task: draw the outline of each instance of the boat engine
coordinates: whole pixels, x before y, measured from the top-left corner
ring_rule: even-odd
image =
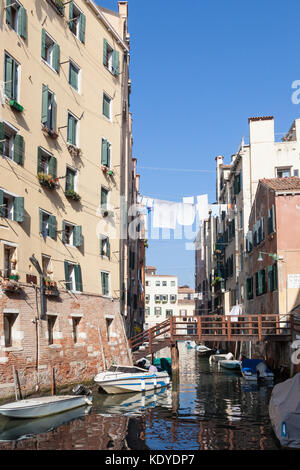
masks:
[[[75,395],[84,395],[88,396],[92,395],[92,391],[83,385],[82,384],[78,384],[72,389],[72,393]]]

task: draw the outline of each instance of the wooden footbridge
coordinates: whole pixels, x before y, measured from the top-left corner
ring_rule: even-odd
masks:
[[[282,341],[291,341],[294,329],[300,330],[300,321],[291,314],[287,315],[279,314],[264,314],[260,315],[240,315],[236,317],[216,315],[209,315],[193,317],[185,317],[186,321],[184,321],[183,317],[173,316],[151,328],[129,339],[129,344],[135,361],[150,354],[151,355],[161,349],[168,346],[175,347],[178,341],[182,341],[193,340],[199,343],[207,341],[214,342],[259,341],[267,340]]]

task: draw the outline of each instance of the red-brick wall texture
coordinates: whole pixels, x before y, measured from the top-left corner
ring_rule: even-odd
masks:
[[[113,363],[127,365],[132,363],[131,354],[129,350],[122,319],[119,310],[119,301],[90,294],[73,294],[66,291],[60,291],[59,297],[46,297],[46,311],[48,315],[55,315],[55,322],[53,330],[53,344],[49,346],[48,337],[48,325],[47,320],[35,320],[39,316],[40,304],[39,289],[23,284],[20,293],[5,294],[0,288],[0,397],[14,394],[13,364],[18,373],[22,392],[34,391],[37,385],[41,388],[49,388],[51,384],[51,370],[55,367],[56,386],[92,380],[96,373],[108,367]],[[17,318],[13,326],[13,334],[12,347],[5,347],[4,334],[4,313],[18,312]],[[78,331],[78,339],[76,345],[73,336],[73,317],[79,318]],[[108,337],[106,317],[111,321],[110,332]]]

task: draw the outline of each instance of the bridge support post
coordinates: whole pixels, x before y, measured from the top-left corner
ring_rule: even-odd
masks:
[[[171,354],[172,374],[172,382],[178,382],[179,380],[179,353],[178,346],[177,342],[172,342],[170,348],[171,346]]]

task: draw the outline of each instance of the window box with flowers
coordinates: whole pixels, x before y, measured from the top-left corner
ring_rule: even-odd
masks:
[[[37,174],[38,179],[40,183],[41,184],[45,186],[49,189],[55,189],[59,186],[58,182],[58,178],[53,178],[52,175],[50,175],[42,172]]]
[[[51,279],[49,278],[44,278],[45,291],[45,295],[52,296],[58,296],[59,294],[59,292],[57,288],[57,283]]]
[[[56,139],[58,138],[58,133],[53,130],[52,130],[48,127],[45,125],[43,125],[42,130],[48,134],[51,138]]]
[[[19,277],[18,275],[12,275],[8,278],[6,278],[2,281],[1,286],[4,292],[18,292],[21,288],[18,281]],[[18,277],[16,278],[18,279],[11,278],[14,276]]]
[[[82,153],[81,149],[71,144],[68,145],[68,150],[72,158],[77,158],[81,157]]]
[[[71,189],[67,189],[65,192],[65,196],[70,199],[77,201],[78,201],[82,198],[81,197],[78,193]]]

